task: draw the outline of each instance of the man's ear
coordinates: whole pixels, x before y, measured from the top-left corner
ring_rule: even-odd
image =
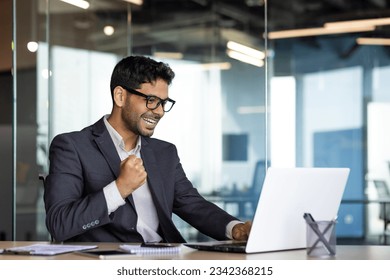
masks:
[[[125,91],[122,87],[118,86],[116,87],[115,88],[113,94],[114,102],[116,106],[121,107],[123,106],[125,97],[124,98]]]

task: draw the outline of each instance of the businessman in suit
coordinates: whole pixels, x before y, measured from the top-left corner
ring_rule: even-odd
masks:
[[[131,56],[121,60],[114,68],[110,85],[113,107],[110,115],[104,116],[94,124],[80,131],[61,134],[54,138],[50,147],[50,170],[45,182],[44,196],[47,228],[55,241],[100,242],[168,242],[181,243],[185,241],[171,219],[174,213],[206,235],[218,240],[233,239],[246,241],[252,222],[241,222],[201,196],[187,178],[179,159],[176,148],[173,144],[152,138],[154,130],[160,119],[171,109],[175,102],[168,97],[168,88],[174,77],[174,73],[168,65],[143,56]]]

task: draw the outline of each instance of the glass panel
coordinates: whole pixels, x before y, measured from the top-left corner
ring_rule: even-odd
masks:
[[[1,90],[0,95],[0,160],[0,195],[1,199],[0,208],[0,240],[11,240],[13,232],[13,212],[14,208],[13,197],[13,145],[12,141],[13,137],[12,133],[13,103],[13,79],[12,64],[12,58],[13,60],[11,45],[13,38],[13,5],[12,1],[0,1],[0,31],[2,39],[0,41],[0,86]]]
[[[16,68],[16,93],[17,99],[15,124],[16,138],[16,174],[15,187],[16,193],[15,240],[46,240],[50,238],[45,225],[45,211],[43,201],[43,183],[38,180],[38,174],[48,174],[48,147],[53,136],[58,133],[83,128],[104,104],[95,102],[93,107],[89,105],[94,94],[100,94],[104,88],[109,86],[107,75],[116,61],[116,55],[127,53],[127,3],[110,5],[109,1],[94,1],[94,6],[89,10],[84,10],[60,1],[51,1],[35,0],[29,1],[27,9],[23,1],[16,1]],[[106,59],[114,55],[104,52],[104,44],[112,38],[103,34],[103,23],[109,23],[103,10],[114,13],[115,27],[125,32],[115,40],[122,48],[113,47],[116,52],[114,61]],[[38,49],[30,49],[35,45],[27,44],[30,40],[37,43]],[[103,19],[97,24],[96,17]],[[68,105],[75,110],[67,110]],[[102,73],[106,74],[103,80]],[[69,113],[68,117],[63,115]]]
[[[264,51],[265,43],[260,34],[264,33],[264,6],[262,1],[146,1],[140,6],[129,4],[125,1],[91,0],[89,9],[82,9],[58,0],[49,1],[39,0],[26,16],[26,10],[18,6],[17,24],[26,28],[32,26],[26,17],[37,23],[38,28],[28,32],[39,36],[39,47],[37,53],[29,54],[22,43],[18,44],[17,56],[33,56],[27,78],[18,73],[18,111],[24,115],[17,120],[17,154],[19,158],[29,162],[28,168],[20,162],[17,169],[17,175],[22,177],[24,168],[29,170],[29,182],[38,193],[32,207],[25,211],[26,216],[22,216],[22,206],[17,204],[18,213],[16,217],[17,239],[49,239],[44,222],[44,207],[42,203],[42,186],[37,174],[48,171],[48,147],[53,137],[60,133],[81,129],[93,123],[112,110],[109,83],[112,70],[117,61],[128,54],[142,54],[169,63],[177,75],[170,89],[170,97],[178,102],[172,111],[166,114],[153,136],[173,143],[177,146],[182,163],[189,178],[202,194],[231,213],[243,219],[251,219],[265,173],[266,154],[266,120]],[[254,63],[258,66],[235,59],[232,50],[227,50],[229,40],[262,51]],[[187,241],[206,238],[178,218],[173,217]],[[22,198],[22,186],[19,182],[16,187],[18,200]],[[31,117],[25,126],[22,117]],[[19,28],[18,36],[26,35]],[[234,42],[228,48],[234,48]],[[28,93],[29,99],[23,98]]]
[[[48,171],[48,147],[52,138],[59,133],[83,128],[110,112],[109,81],[112,68],[119,59],[132,53],[151,56],[169,63],[177,74],[169,93],[177,103],[160,124],[154,136],[176,144],[187,175],[203,195],[242,219],[251,219],[267,166],[346,166],[352,169],[339,215],[338,237],[378,241],[377,236],[383,234],[380,205],[365,200],[378,198],[377,181],[390,183],[388,139],[390,134],[384,124],[390,100],[386,90],[389,71],[389,58],[384,40],[371,45],[359,38],[387,38],[386,26],[372,19],[385,19],[387,4],[370,1],[346,1],[310,5],[307,1],[240,1],[145,1],[140,7],[124,1],[96,0],[85,10],[58,0],[15,1],[15,27],[14,78],[16,107],[14,111],[15,171],[15,240],[49,239],[44,222],[45,215],[42,198],[42,185],[37,175]],[[255,66],[238,60],[232,51],[235,45],[229,40],[267,53],[267,64]],[[359,30],[332,29],[324,23],[369,18],[368,25],[359,26]],[[177,223],[188,240],[205,238],[175,217]],[[38,42],[38,50],[26,49],[29,41]],[[9,123],[1,128],[11,140]],[[291,36],[291,30],[307,32]],[[289,30],[290,36],[275,32]],[[267,117],[268,104],[271,110]]]
[[[38,57],[39,42],[45,42],[46,38],[45,30],[47,29],[45,25],[47,16],[44,9],[40,14],[38,11],[38,1],[15,1],[15,20],[14,24],[16,29],[14,60],[16,63],[14,68],[15,74],[15,97],[16,103],[14,109],[14,144],[16,149],[15,160],[15,210],[14,238],[17,240],[47,240],[48,236],[44,224],[45,213],[43,207],[42,200],[43,188],[42,184],[38,179],[38,174],[44,172],[46,163],[43,152],[46,150],[45,143],[42,139],[45,135],[43,130],[39,126],[38,118],[39,114],[44,113],[37,110],[38,98],[38,88],[47,92],[47,88],[38,81],[37,57]],[[42,25],[42,29],[38,28]]]
[[[324,28],[324,23],[360,19],[384,19],[388,4],[376,1],[328,1],[311,5],[308,1],[243,1],[145,1],[140,7],[124,1],[96,0],[85,10],[58,0],[13,1],[15,5],[15,46],[14,85],[16,106],[14,111],[15,171],[15,240],[49,239],[44,222],[45,213],[42,201],[42,184],[38,179],[38,173],[48,173],[48,147],[52,138],[59,133],[83,128],[110,112],[109,81],[112,68],[119,59],[130,54],[147,55],[169,63],[177,74],[169,93],[178,102],[160,124],[154,136],[176,144],[187,175],[201,193],[231,213],[243,219],[251,219],[267,166],[346,166],[352,169],[339,215],[338,237],[378,241],[377,236],[382,234],[384,226],[379,205],[365,200],[380,198],[376,182],[390,184],[388,140],[390,134],[383,123],[387,116],[389,98],[386,91],[389,59],[384,40],[373,46],[358,38],[365,37],[386,38],[385,26],[373,21],[357,30]],[[267,64],[257,66],[236,60],[229,40],[267,53]],[[188,240],[205,238],[175,216],[177,223]],[[312,32],[289,37],[275,31],[294,30]],[[38,41],[38,51],[26,49],[29,41]],[[5,125],[6,135],[11,133],[9,126]],[[267,105],[272,109],[267,117]]]
[[[384,78],[388,70],[386,66],[389,60],[383,40],[377,46],[363,42],[362,38],[385,38],[389,35],[382,30],[386,29],[379,20],[387,19],[385,12],[387,4],[377,5],[370,1],[341,1],[337,4],[327,1],[311,5],[306,1],[285,2],[281,1],[269,1],[268,6],[268,34],[270,50],[273,54],[270,64],[271,135],[270,159],[273,166],[290,166],[293,158],[295,166],[312,167],[349,167],[351,171],[338,216],[337,235],[341,241],[350,242],[378,242],[377,236],[382,234],[384,226],[379,214],[379,203],[370,201],[378,197],[374,182],[378,180],[389,182],[389,156],[387,145],[388,133],[383,122],[387,116],[388,95],[386,93],[387,79]],[[295,112],[294,121],[289,120],[288,124],[276,120],[286,120],[283,115],[287,112]],[[283,94],[290,104],[289,106],[278,102]],[[351,27],[349,20],[364,20]],[[286,88],[285,78],[293,80],[290,87]],[[279,150],[285,152],[289,157],[280,156]],[[291,127],[295,127],[295,131],[289,133]],[[274,130],[282,133],[272,134]],[[291,99],[291,94],[295,95],[295,99]]]

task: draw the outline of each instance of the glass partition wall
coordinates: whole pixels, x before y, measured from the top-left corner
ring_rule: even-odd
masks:
[[[249,5],[232,1],[143,1],[142,5],[132,4],[126,1],[97,0],[84,2],[89,6],[84,9],[59,0],[46,1],[40,0],[31,1],[31,8],[26,8],[24,1],[15,0],[16,10],[15,22],[17,38],[16,61],[16,78],[18,86],[15,90],[17,115],[15,119],[16,145],[15,188],[16,194],[15,231],[17,240],[46,240],[50,238],[45,227],[42,183],[38,179],[38,174],[48,172],[48,148],[53,137],[60,133],[79,130],[95,122],[104,115],[110,113],[112,104],[109,85],[111,73],[115,64],[123,57],[132,54],[146,55],[167,63],[175,70],[176,76],[170,88],[170,97],[177,101],[174,109],[165,115],[156,130],[154,137],[169,141],[176,145],[183,165],[188,177],[202,194],[231,213],[245,219],[251,219],[253,215],[253,193],[257,193],[266,167],[260,164],[266,161],[265,142],[265,44],[261,35],[264,31],[264,5]],[[176,217],[172,217],[187,240],[197,240],[204,237]],[[38,46],[37,50],[32,51],[26,48],[27,40],[33,37]],[[249,57],[236,47],[249,47],[258,53]],[[243,62],[234,58],[237,54],[254,60]],[[24,66],[25,56],[30,60],[29,66]]]
[[[377,1],[324,1],[310,5],[304,1],[262,0],[242,1],[228,0],[144,1],[139,5],[124,1],[97,0],[81,1],[89,7],[77,7],[60,0],[39,0],[27,1],[13,0],[15,9],[14,92],[14,183],[15,203],[13,240],[48,240],[42,194],[43,188],[37,174],[48,172],[48,149],[51,140],[57,134],[80,129],[96,121],[111,110],[109,82],[112,69],[118,60],[130,54],[146,55],[168,63],[176,73],[169,96],[177,102],[173,110],[166,114],[156,129],[154,137],[170,141],[176,145],[187,176],[205,197],[243,220],[252,219],[267,167],[350,167],[351,172],[338,217],[337,233],[341,242],[382,242],[383,221],[379,217],[379,204],[371,201],[378,198],[374,182],[388,182],[390,152],[387,146],[388,133],[385,125],[389,96],[386,90],[389,58],[388,49],[382,45],[367,45],[360,42],[363,37],[386,37],[386,26],[374,24],[349,30],[324,26],[328,23],[350,20],[385,19],[386,4],[380,7]],[[175,216],[175,222],[188,241],[207,239]],[[28,41],[38,42],[36,49],[27,49]]]
[[[389,98],[385,76],[388,70],[389,58],[388,45],[389,4],[372,1],[315,1],[309,4],[304,1],[283,2],[270,0],[268,4],[268,38],[269,50],[273,50],[272,69],[269,67],[271,107],[270,155],[272,166],[283,165],[326,167],[349,167],[351,171],[338,215],[337,233],[338,239],[347,241],[384,243],[383,234],[387,225],[380,213],[382,204],[378,203],[378,199],[389,199],[380,194],[377,189],[379,185],[387,185],[389,181],[389,149],[386,141],[388,134],[385,123]],[[286,118],[286,114],[296,115],[292,118]],[[282,102],[289,100],[292,95],[294,99],[290,102]]]

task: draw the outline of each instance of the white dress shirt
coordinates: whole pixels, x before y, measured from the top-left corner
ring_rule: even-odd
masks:
[[[145,242],[158,242],[162,240],[162,237],[157,233],[159,224],[159,222],[156,209],[152,199],[149,187],[147,181],[143,185],[134,191],[132,195],[137,214],[137,230],[142,236]],[[126,151],[124,141],[118,132],[111,126],[107,120],[109,115],[104,116],[104,122],[113,141],[119,156],[122,161],[132,154],[140,158],[141,158],[141,138],[139,137],[135,148],[130,151]],[[120,194],[115,181],[113,181],[103,189],[107,204],[108,214],[112,213],[121,206],[125,204],[125,201]]]

